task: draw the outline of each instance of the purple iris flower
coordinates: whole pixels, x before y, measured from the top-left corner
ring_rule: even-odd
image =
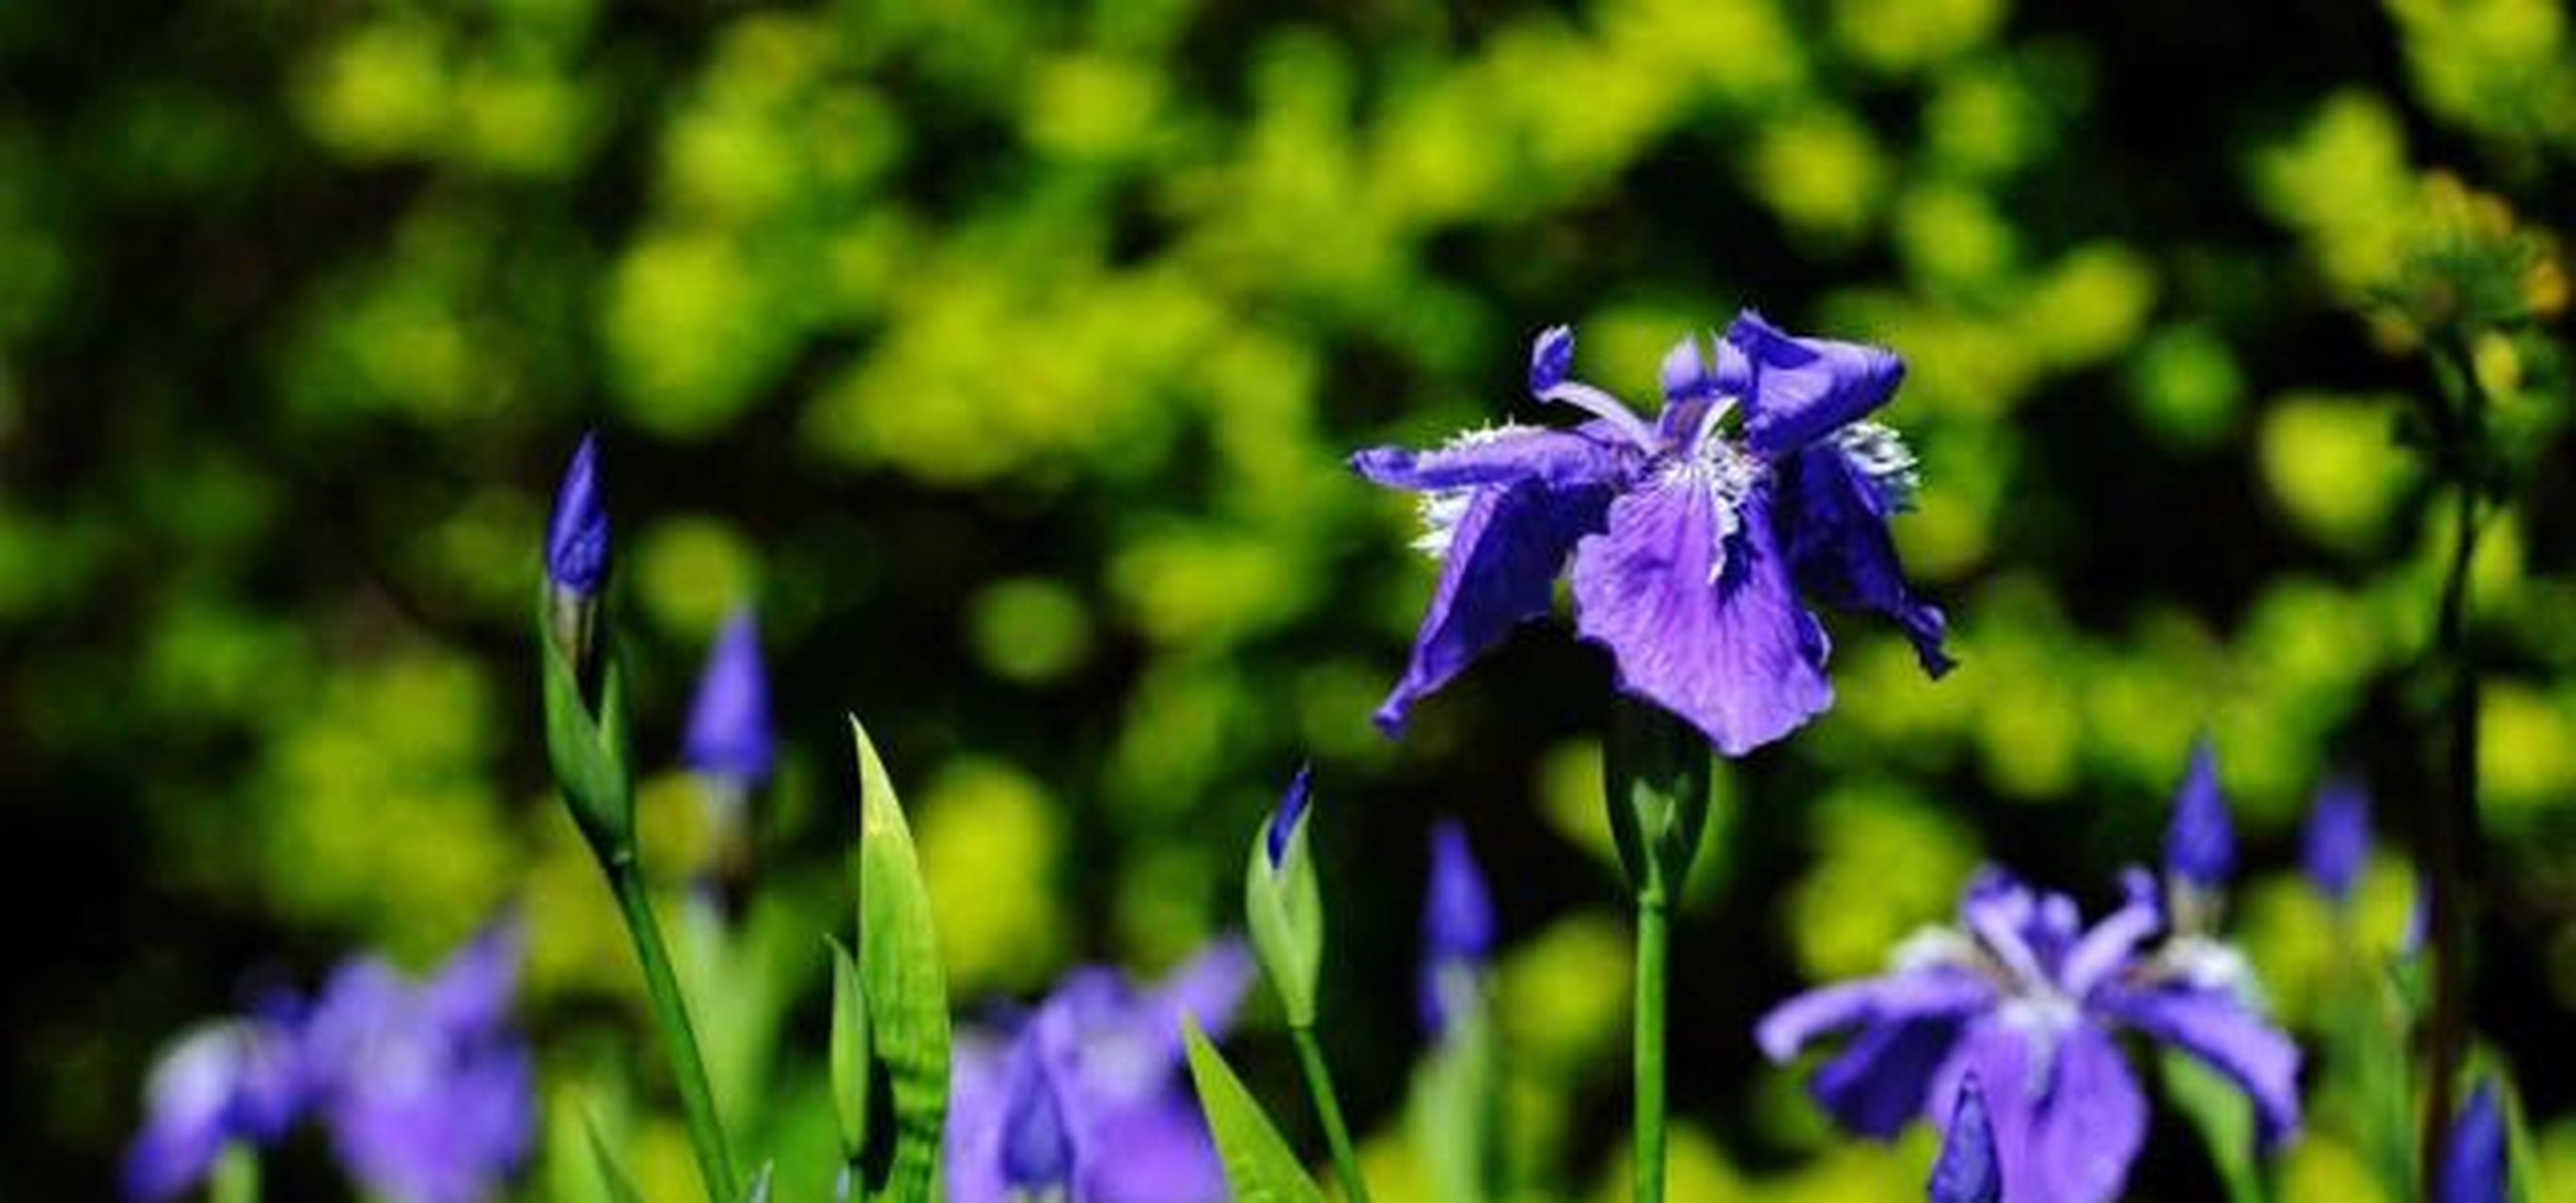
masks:
[[[1534,344],[1529,387],[1539,399],[1572,405],[1594,416],[1571,430],[1508,425],[1469,432],[1432,451],[1377,447],[1354,455],[1352,468],[1375,483],[1421,493],[1426,533],[1415,545],[1443,563],[1406,672],[1374,716],[1390,735],[1400,730],[1411,708],[1524,622],[1545,616],[1570,558],[1579,635],[1610,650],[1620,688],[1692,721],[1728,756],[1778,739],[1830,705],[1827,636],[1801,596],[1881,611],[1904,627],[1929,675],[1948,670],[1942,612],[1916,599],[1903,577],[1887,525],[1916,488],[1915,458],[1891,429],[1863,419],[1891,398],[1903,376],[1902,360],[1882,348],[1785,334],[1748,309],[1713,344],[1686,338],[1663,361],[1664,408],[1651,424],[1605,391],[1571,378],[1575,334],[1563,325],[1541,333]]]
[[[302,1047],[317,1088],[317,1100],[341,1161],[370,1191],[408,1203],[467,1203],[489,1197],[529,1150],[534,1124],[532,1069],[528,1050],[507,1025],[522,941],[516,923],[503,922],[484,932],[425,982],[413,982],[381,959],[369,958],[345,965],[332,976],[305,1026]]]
[[[227,1146],[237,1142],[266,1145],[281,1136],[304,1106],[308,1093],[291,1018],[283,1014],[219,1020],[202,1025],[176,1039],[155,1063],[146,1087],[146,1120],[126,1154],[122,1170],[124,1195],[148,1203],[176,1196],[203,1179]]]
[[[1972,1071],[1962,1079],[1954,1108],[1926,1190],[1930,1203],[2000,1203],[2003,1183],[1991,1125],[1977,1078]]]
[[[1436,1038],[1446,1032],[1460,995],[1478,990],[1477,979],[1494,949],[1497,925],[1491,896],[1462,829],[1453,821],[1443,820],[1433,830],[1431,871],[1422,916],[1424,952],[1417,998],[1425,1031]]]
[[[2227,803],[2219,781],[2215,750],[2206,738],[2195,742],[2184,781],[2177,792],[2166,843],[2166,868],[2173,881],[2212,894],[2223,889],[2234,868],[2235,840]]]
[[[2337,776],[2319,789],[2304,835],[2303,860],[2304,873],[2317,890],[2338,907],[2348,903],[2368,862],[2371,840],[2368,792],[2356,778]]]
[[[748,607],[735,612],[724,625],[712,647],[688,714],[681,752],[682,763],[699,773],[749,790],[767,778],[775,764],[775,742],[756,617]]]
[[[2453,1125],[2447,1158],[2441,1175],[2439,1203],[2506,1203],[2509,1177],[2507,1139],[2502,1110],[2495,1085],[2492,1081],[2480,1084]]]
[[[580,598],[596,596],[608,571],[610,544],[609,524],[597,470],[597,442],[595,432],[585,433],[563,476],[548,527],[546,546],[546,568],[549,579],[559,588]]]
[[[1253,977],[1252,959],[1240,944],[1228,940],[1202,953],[1154,990],[1139,990],[1116,969],[1078,968],[1032,1013],[995,1027],[962,1029],[956,1043],[945,1145],[945,1174],[951,1203],[992,1203],[1054,1195],[1072,1203],[1219,1203],[1228,1195],[1220,1162],[1185,1073],[1181,1020],[1189,1015],[1213,1034],[1225,1028]]]
[[[1821,1105],[1847,1128],[1872,1137],[1889,1138],[1919,1115],[1944,1123],[1937,1104],[1955,1099],[1971,1074],[1981,1083],[2009,1198],[2071,1203],[2105,1203],[2118,1195],[2146,1132],[2146,1102],[2113,1037],[2120,1028],[2136,1031],[2210,1064],[2251,1097],[2266,1143],[2285,1139],[2299,1124],[2297,1047],[2256,1013],[2242,959],[2213,957],[2199,944],[2147,944],[2165,927],[2152,878],[2137,869],[2124,875],[2124,905],[2088,930],[2066,896],[2034,890],[1998,870],[1987,870],[1965,893],[1957,928],[1930,930],[1905,942],[1884,976],[1825,987],[1788,1000],[1762,1019],[1756,1038],[1773,1061],[1785,1062],[1826,1032],[1854,1030],[1855,1038],[1819,1070],[1811,1088]]]

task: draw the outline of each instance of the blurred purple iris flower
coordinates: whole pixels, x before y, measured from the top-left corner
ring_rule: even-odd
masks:
[[[1856,1038],[1820,1069],[1811,1087],[1818,1100],[1843,1126],[1868,1136],[1889,1138],[1919,1115],[1944,1123],[1936,1104],[1956,1098],[1970,1074],[1981,1082],[2009,1198],[2071,1203],[2105,1203],[2118,1195],[2147,1128],[2146,1102],[2112,1035],[2125,1027],[2203,1060],[2250,1096],[2266,1143],[2283,1140],[2299,1126],[2298,1049],[2255,1011],[2242,959],[2176,954],[2177,944],[2147,947],[2164,926],[2155,881],[2136,869],[2124,875],[2125,904],[2088,930],[2068,897],[2034,890],[1991,868],[1970,884],[1955,928],[1922,932],[1899,948],[1891,971],[1880,977],[1826,987],[1790,999],[1762,1019],[1756,1037],[1768,1057],[1783,1063],[1825,1033],[1853,1029]]]
[[[146,1085],[146,1121],[129,1148],[123,1163],[123,1191],[128,1199],[149,1202],[176,1196],[206,1177],[226,1147],[237,1142],[264,1146],[281,1136],[297,1116],[308,1094],[291,1015],[275,1014],[219,1020],[196,1027],[172,1042],[156,1063]]]
[[[344,1167],[373,1194],[402,1203],[469,1203],[486,1197],[527,1152],[534,1121],[530,1057],[506,1024],[521,942],[515,921],[488,928],[428,981],[415,984],[381,959],[367,958],[340,967],[309,1011],[282,997],[255,1016],[208,1025],[179,1041],[156,1069],[147,1090],[148,1118],[125,1163],[125,1193],[138,1201],[169,1198],[203,1178],[227,1143],[270,1143],[306,1114],[319,1112]]]
[[[1480,988],[1478,980],[1494,949],[1497,923],[1488,887],[1463,830],[1453,820],[1442,820],[1433,831],[1431,868],[1422,917],[1424,952],[1418,987],[1418,1003],[1425,1032],[1435,1038],[1444,1036],[1462,1002]]]
[[[1940,1151],[1928,1183],[1927,1194],[1930,1203],[1999,1203],[2002,1196],[2002,1181],[1992,1129],[1978,1080],[1972,1071],[1962,1078]]]
[[[1529,387],[1539,399],[1573,405],[1595,416],[1570,430],[1508,425],[1464,433],[1437,450],[1374,448],[1354,455],[1352,468],[1375,483],[1421,493],[1426,533],[1415,545],[1443,563],[1406,672],[1375,714],[1382,730],[1400,731],[1411,708],[1524,623],[1550,611],[1555,580],[1571,561],[1579,635],[1612,653],[1620,688],[1694,722],[1723,753],[1736,756],[1783,736],[1831,704],[1827,637],[1801,595],[1881,611],[1903,626],[1930,676],[1947,671],[1942,612],[1916,598],[1903,578],[1887,522],[1911,504],[1917,461],[1893,431],[1864,418],[1891,398],[1903,376],[1902,360],[1880,347],[1788,335],[1746,310],[1718,340],[1683,339],[1662,363],[1663,409],[1651,425],[1612,395],[1571,377],[1575,334],[1562,325],[1543,332],[1534,344]]]
[[[1053,1195],[1070,1203],[1219,1203],[1228,1196],[1221,1165],[1185,1074],[1181,1019],[1188,1015],[1213,1035],[1227,1026],[1255,971],[1243,946],[1228,940],[1198,955],[1156,988],[1141,991],[1116,969],[1089,967],[1073,971],[1034,1012],[994,1027],[961,1029],[956,1045],[945,1147],[945,1172],[950,1203],[994,1203]]]
[[[2339,907],[2348,903],[2368,862],[2371,840],[2368,791],[2356,779],[2340,776],[2331,779],[2319,789],[2305,832],[2302,863],[2307,878],[2322,895]]]
[[[518,924],[504,920],[471,941],[426,981],[413,982],[382,959],[368,958],[345,965],[333,974],[305,1025],[303,1046],[324,1121],[343,1165],[372,1192],[407,1203],[468,1203],[488,1197],[527,1154],[534,1127],[533,1078],[529,1051],[507,1023],[522,945]]]
[[[2439,1203],[2507,1203],[2509,1182],[2508,1145],[2503,1113],[2495,1084],[2491,1081],[2482,1083],[2468,1101],[2455,1122],[2450,1139],[2449,1152],[2441,1174]]]
[[[762,658],[757,621],[747,606],[727,619],[713,644],[689,710],[681,751],[681,762],[696,773],[750,790],[766,779],[774,768],[775,738],[771,723],[767,680]]]

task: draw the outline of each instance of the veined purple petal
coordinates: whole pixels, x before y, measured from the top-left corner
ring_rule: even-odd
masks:
[[[2369,857],[2371,840],[2368,791],[2356,778],[2341,775],[2328,781],[2318,792],[2305,832],[2302,863],[2308,880],[2330,901],[2339,906],[2348,903]]]
[[[1745,398],[1745,439],[1756,454],[1778,459],[1877,409],[1892,397],[1905,373],[1902,359],[1884,348],[1829,339],[1797,337],[1784,333],[1750,309],[1741,312],[1725,333],[1724,341],[1737,355],[1720,357],[1720,384]]]
[[[1375,722],[1391,736],[1400,732],[1414,703],[1442,686],[1481,654],[1502,642],[1519,624],[1545,616],[1552,607],[1554,582],[1576,541],[1601,527],[1612,496],[1606,485],[1554,490],[1536,481],[1478,489],[1452,530],[1439,581],[1416,637],[1407,671],[1376,712]]]
[[[578,597],[596,596],[607,573],[610,548],[609,522],[597,471],[597,443],[595,431],[584,435],[562,479],[547,533],[546,570],[552,583]]]
[[[1802,590],[1840,607],[1872,609],[1894,620],[1905,632],[1926,675],[1938,679],[1955,665],[1943,648],[1947,620],[1940,609],[1915,597],[1905,578],[1878,493],[1841,446],[1820,442],[1797,452],[1791,461],[1781,514],[1781,526],[1795,578]]]
[[[680,758],[691,770],[753,786],[766,779],[774,766],[775,738],[771,724],[767,678],[763,664],[756,616],[747,606],[729,616],[713,644],[690,708]]]
[[[2186,776],[2177,793],[2166,844],[2166,868],[2179,880],[2208,891],[2223,888],[2234,867],[2235,841],[2227,804],[2219,782],[2216,757],[2212,743],[2205,737],[2195,742]]]
[[[1799,600],[1774,537],[1768,496],[1759,486],[1746,493],[1731,516],[1720,512],[1723,502],[1695,471],[1685,471],[1619,497],[1610,507],[1606,532],[1583,539],[1575,554],[1574,586],[1581,637],[1608,648],[1615,660],[1619,687],[1693,722],[1726,755],[1739,756],[1790,732],[1832,704],[1832,688],[1823,670],[1829,646],[1823,631]],[[1736,530],[1725,537],[1722,566],[1719,540],[1731,518]]]
[[[2506,1203],[2510,1177],[2506,1128],[2496,1087],[2492,1081],[2481,1084],[2469,1099],[2453,1127],[2448,1155],[2442,1170],[2439,1203]]]
[[[1940,1152],[1926,1189],[1930,1203],[2000,1203],[2003,1181],[1991,1124],[1978,1081],[1972,1072],[1963,1079],[1947,1123]]]
[[[1787,1062],[1812,1040],[1831,1032],[1863,1024],[1886,1023],[1919,1019],[1963,1017],[1990,1006],[1996,999],[1992,985],[1975,972],[1949,965],[1899,971],[1876,978],[1833,984],[1796,995],[1771,1009],[1756,1025],[1756,1041],[1773,1062]]]
[[[2146,1132],[2146,1103],[2110,1035],[2093,1023],[2079,1019],[2062,1028],[2037,1027],[1996,1014],[1972,1023],[1933,1084],[1933,1098],[1954,1098],[1970,1074],[1979,1079],[2005,1178],[2004,1199],[2061,1203],[2109,1203],[2119,1195]]]
[[[2265,1022],[2231,992],[2177,985],[2154,989],[2105,988],[2091,1003],[2095,1010],[2200,1059],[2235,1083],[2254,1102],[2264,1143],[2272,1145],[2298,1131],[2301,1116],[2297,1077],[2300,1057],[2295,1043]]]
[[[1464,433],[1438,449],[1422,450],[1389,446],[1355,452],[1349,462],[1353,470],[1375,484],[1416,491],[1437,491],[1536,481],[1561,489],[1610,482],[1624,476],[1636,455],[1627,446],[1606,441],[1613,433],[1590,422],[1575,430],[1511,426]]]

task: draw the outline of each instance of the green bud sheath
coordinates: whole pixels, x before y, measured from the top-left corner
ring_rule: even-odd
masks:
[[[1634,894],[1669,902],[1682,887],[1701,840],[1710,807],[1711,753],[1707,737],[1686,721],[1656,705],[1620,696],[1615,702],[1605,753],[1604,778],[1611,830]]]
[[[855,1162],[865,1153],[869,1129],[873,1058],[865,992],[857,963],[840,943],[827,937],[832,966],[832,1023],[830,1031],[829,1070],[845,1162]]]
[[[631,862],[636,854],[633,796],[624,677],[618,658],[602,649],[597,710],[591,708],[581,683],[581,673],[562,644],[553,637],[547,619],[549,606],[541,602],[537,622],[541,659],[542,695],[548,752],[560,790],[584,836],[604,865]]]
[[[1246,926],[1255,957],[1281,1002],[1287,1023],[1293,1028],[1313,1027],[1325,935],[1325,923],[1318,879],[1309,852],[1309,823],[1314,812],[1310,806],[1296,816],[1276,866],[1269,857],[1268,820],[1252,841],[1245,877]]]

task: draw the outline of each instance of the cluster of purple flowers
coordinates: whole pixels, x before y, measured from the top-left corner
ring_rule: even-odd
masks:
[[[147,1120],[125,1157],[124,1192],[135,1200],[166,1200],[202,1180],[228,1146],[273,1144],[308,1114],[325,1126],[342,1166],[372,1193],[403,1203],[472,1203],[487,1196],[527,1153],[534,1122],[531,1058],[507,1020],[520,956],[518,927],[505,921],[485,931],[425,981],[413,981],[379,958],[365,958],[340,967],[309,1006],[289,997],[270,1000],[251,1015],[212,1023],[182,1038],[163,1055],[147,1086]]]
[[[2179,797],[2163,882],[2136,868],[2123,874],[2121,906],[2088,928],[2065,895],[2036,890],[1999,869],[1987,869],[1969,885],[1954,927],[1926,930],[1899,947],[1890,973],[1797,995],[1762,1019],[1756,1036],[1766,1055],[1783,1062],[1826,1033],[1850,1030],[1855,1038],[1818,1070],[1811,1088],[1819,1101],[1845,1128],[1887,1138],[1921,1115],[1937,1121],[1970,1079],[1980,1082],[2007,1198],[2102,1203],[2117,1197],[2148,1129],[2145,1100],[2113,1034],[2130,1030],[2206,1062],[2250,1097],[2266,1145],[2288,1138],[2300,1125],[2297,1046],[2259,1014],[2255,984],[2243,957],[2213,934],[2217,895],[2232,868],[2234,837],[2206,748],[2197,754]]]

